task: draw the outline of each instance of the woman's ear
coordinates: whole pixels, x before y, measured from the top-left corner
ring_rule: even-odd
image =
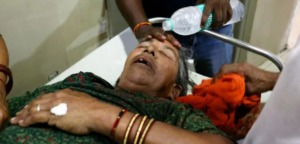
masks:
[[[175,84],[172,89],[171,94],[171,98],[173,101],[179,97],[182,90],[182,87],[180,85],[176,84]]]

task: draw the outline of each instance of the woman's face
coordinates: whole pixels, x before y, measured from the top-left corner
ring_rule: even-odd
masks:
[[[119,79],[118,88],[131,91],[141,92],[150,96],[161,97],[166,98],[171,97],[169,98],[175,99],[179,94],[181,90],[181,87],[176,85],[175,82],[178,70],[178,66],[179,56],[178,50],[174,47],[168,41],[162,42],[155,39],[151,39],[143,42],[138,45],[129,55],[126,61],[124,69]]]

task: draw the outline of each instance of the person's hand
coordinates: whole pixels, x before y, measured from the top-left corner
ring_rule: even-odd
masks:
[[[2,128],[7,121],[9,117],[8,110],[8,108],[5,100],[0,100],[0,130]]]
[[[232,9],[230,5],[230,0],[198,0],[196,4],[200,4],[204,3],[205,5],[205,7],[203,13],[201,22],[201,26],[202,28],[205,27],[207,21],[209,16],[212,12],[214,12],[214,16],[213,21],[211,27],[212,28],[216,29],[221,27],[231,19],[232,15]]]
[[[163,41],[167,40],[168,41],[176,47],[179,48],[181,48],[181,44],[179,42],[172,34],[168,32],[164,32],[162,28],[160,27],[154,27],[149,25],[145,25],[137,29],[135,34],[138,40],[145,39],[150,39],[154,38],[158,40]]]
[[[214,80],[215,82],[224,75],[226,74],[235,73],[241,75],[245,77],[246,90],[246,94],[252,95],[253,94],[259,94],[273,89],[273,87],[274,87],[278,77],[279,77],[279,73],[276,73],[265,71],[247,63],[241,63],[237,64],[231,64],[223,65],[219,72],[214,76]]]
[[[99,132],[105,135],[109,135],[109,132],[113,124],[111,124],[111,119],[115,119],[121,110],[121,108],[104,103],[94,98],[87,94],[80,92],[76,92],[68,89],[58,92],[54,93],[46,94],[37,99],[34,100],[22,110],[17,113],[16,117],[11,119],[11,123],[20,125],[22,127],[26,127],[38,123],[47,123],[51,126],[55,126],[65,131],[70,132],[76,134],[87,134],[91,132]],[[53,108],[61,103],[67,103],[67,111],[66,115],[60,116],[56,116],[49,111]],[[40,106],[40,111],[36,111],[38,106]],[[117,110],[117,113],[113,113]]]

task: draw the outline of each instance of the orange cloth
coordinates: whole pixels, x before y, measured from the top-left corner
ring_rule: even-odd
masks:
[[[259,112],[260,102],[260,95],[245,96],[245,78],[237,74],[226,74],[215,83],[214,84],[212,79],[207,80],[203,80],[201,84],[193,88],[193,94],[183,97],[176,98],[176,102],[187,103],[193,106],[194,108],[199,109],[206,113],[206,114],[218,128],[222,130],[231,136],[236,137],[236,133],[241,133],[242,130],[245,136],[247,132],[251,129],[247,127],[245,132],[245,125],[250,126],[250,128],[255,120],[249,122],[249,114],[255,118]]]

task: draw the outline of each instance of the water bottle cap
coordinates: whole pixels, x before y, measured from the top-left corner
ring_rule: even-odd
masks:
[[[162,25],[163,25],[163,30],[166,31],[172,31],[174,26],[173,23],[174,22],[170,19],[169,19],[165,21],[164,21]]]

